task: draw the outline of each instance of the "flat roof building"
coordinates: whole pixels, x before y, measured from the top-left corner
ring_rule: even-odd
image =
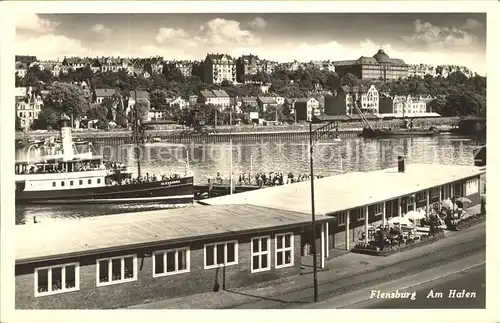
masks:
[[[243,287],[256,283],[301,274],[301,244],[304,228],[310,226],[310,215],[306,214],[257,206],[244,205],[220,206],[201,206],[179,209],[132,213],[20,226],[16,227],[16,309],[64,309],[117,308],[165,298],[208,292],[222,288],[229,289]],[[319,216],[316,221],[322,226],[332,218]]]
[[[336,222],[328,232],[334,236],[327,240],[333,244],[327,248],[336,248],[342,245],[349,250],[350,243],[359,240],[364,230],[366,240],[369,223],[384,223],[388,217],[399,216],[408,212],[448,198],[465,196],[471,200],[473,205],[480,203],[480,176],[486,172],[475,166],[467,166],[432,164],[408,164],[404,172],[398,172],[398,168],[392,168],[366,172],[355,172],[315,179],[314,183],[315,193],[315,210],[318,215],[335,216]],[[223,205],[246,204],[304,213],[311,213],[310,182],[300,182],[292,184],[207,199],[202,202],[208,205]]]

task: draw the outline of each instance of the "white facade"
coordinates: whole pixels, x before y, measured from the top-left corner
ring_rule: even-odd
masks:
[[[229,96],[225,97],[219,97],[215,96],[215,97],[207,97],[205,103],[221,107],[229,107],[230,105],[230,100]]]
[[[417,65],[410,65],[408,69],[408,76],[416,76],[422,78],[426,75],[430,75],[434,77],[438,74],[437,73],[436,66],[428,64],[419,64]]]
[[[415,97],[408,95],[410,96],[395,96],[393,100],[393,110],[396,115],[402,115],[410,117],[413,115],[419,115],[423,113],[426,113],[427,109],[427,103],[431,100],[427,97]]]
[[[169,102],[169,104],[170,106],[177,105],[180,107],[178,108],[185,109],[188,105],[189,104],[185,100],[180,97],[177,98]]]
[[[379,93],[375,86],[371,85],[365,92],[363,89],[359,92],[354,93],[354,97],[351,93],[346,93],[346,114],[358,114],[354,107],[353,100],[357,100],[357,106],[362,112],[366,113],[370,113],[379,114]]]

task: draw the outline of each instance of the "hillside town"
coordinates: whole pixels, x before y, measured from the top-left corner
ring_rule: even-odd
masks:
[[[16,129],[21,130],[47,129],[57,125],[50,116],[57,110],[68,105],[65,91],[73,92],[73,96],[81,96],[80,107],[72,107],[75,127],[108,129],[127,125],[132,108],[142,102],[143,120],[151,122],[172,122],[192,126],[194,115],[210,125],[233,124],[260,124],[291,123],[310,121],[312,117],[324,114],[326,109],[340,115],[358,114],[353,105],[354,99],[363,113],[403,118],[434,117],[454,113],[443,111],[449,94],[449,87],[476,78],[485,79],[463,66],[452,66],[411,65],[398,58],[391,58],[381,49],[371,57],[361,57],[355,60],[298,62],[279,63],[263,59],[251,54],[234,58],[227,54],[207,54],[203,61],[173,61],[161,57],[139,58],[109,57],[68,57],[55,61],[40,61],[34,56],[16,56]],[[59,92],[55,97],[50,92]]]

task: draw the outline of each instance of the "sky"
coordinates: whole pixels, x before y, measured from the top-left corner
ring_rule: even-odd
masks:
[[[255,54],[264,59],[279,61],[343,60],[356,59],[362,56],[372,56],[382,47],[390,57],[404,59],[407,63],[446,64],[464,65],[484,76],[486,72],[486,13],[273,13],[199,14],[193,13],[177,14],[75,14],[35,14],[27,13],[18,16],[16,24],[16,53],[22,55],[35,55],[40,59],[61,59],[65,56],[125,56],[143,57],[159,55],[167,59],[201,60],[209,53],[226,53],[237,57],[243,54]]]

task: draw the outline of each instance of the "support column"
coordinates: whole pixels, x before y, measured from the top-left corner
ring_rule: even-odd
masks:
[[[325,234],[326,238],[326,243],[325,252],[327,259],[329,256],[329,222],[326,222],[326,236]]]
[[[321,261],[321,268],[325,268],[325,224],[321,224]]]
[[[426,192],[426,213],[429,214],[430,206],[430,192],[429,188]]]
[[[442,194],[442,186],[438,187],[438,198],[439,206],[439,210],[441,210]]]
[[[368,243],[368,226],[369,222],[368,215],[368,206],[365,206],[364,208],[364,212],[365,218],[364,216],[365,228],[365,243]]]
[[[382,202],[382,225],[385,229],[386,223],[386,202],[384,202],[386,201]]]
[[[398,216],[400,217],[402,216],[401,201],[401,197],[398,197]]]
[[[447,184],[450,185],[450,192],[451,194],[450,199],[453,199],[454,195],[454,185],[452,182],[451,184]]]
[[[350,249],[349,245],[350,239],[350,211],[348,210],[346,215],[345,232],[345,240],[346,250],[349,251]]]
[[[413,211],[416,211],[416,194],[414,194],[412,195],[413,203]]]

